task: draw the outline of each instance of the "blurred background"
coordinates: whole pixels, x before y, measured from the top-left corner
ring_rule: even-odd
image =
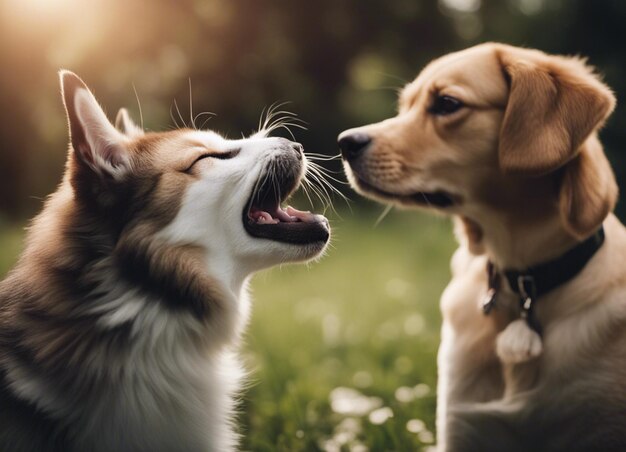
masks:
[[[217,113],[205,126],[234,137],[253,132],[263,109],[275,102],[291,101],[287,107],[308,123],[308,131],[293,131],[307,151],[336,156],[335,138],[342,129],[386,118],[394,113],[396,92],[430,60],[440,55],[488,40],[539,48],[548,52],[586,55],[618,95],[618,107],[601,136],[623,189],[625,178],[626,109],[620,102],[626,90],[626,2],[615,0],[135,0],[0,0],[0,276],[4,275],[20,251],[24,225],[60,180],[67,147],[66,125],[56,74],[61,67],[76,71],[92,89],[111,117],[124,105],[139,122],[138,97],[145,127],[151,131],[171,128],[190,118],[190,83],[195,114],[205,111]],[[241,418],[244,450],[340,450],[418,450],[433,443],[435,360],[439,324],[438,297],[448,278],[448,260],[455,246],[447,219],[393,212],[375,227],[381,208],[358,198],[347,187],[336,184],[352,201],[335,200],[336,213],[329,210],[335,230],[334,246],[322,263],[272,270],[254,278],[255,310],[243,354],[252,371],[250,387],[243,397]],[[324,163],[332,172],[341,170],[338,160]],[[617,211],[623,217],[624,204]]]

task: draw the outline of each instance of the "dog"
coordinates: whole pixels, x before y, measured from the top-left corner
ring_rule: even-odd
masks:
[[[615,178],[597,135],[614,108],[615,96],[583,58],[549,55],[540,51],[489,42],[434,60],[401,92],[397,117],[343,132],[338,139],[348,179],[359,194],[403,207],[427,208],[453,217],[460,246],[451,260],[452,278],[440,299],[443,322],[438,361],[437,421],[438,451],[626,451],[626,272],[621,266],[626,258],[626,229],[612,213],[618,194]]]
[[[70,146],[63,181],[28,229],[25,252],[0,286],[0,450],[13,452],[70,451],[232,451],[239,441],[234,424],[235,400],[243,373],[235,352],[248,316],[248,278],[256,270],[287,262],[306,261],[322,256],[331,232],[326,217],[281,206],[305,178],[308,164],[301,145],[282,138],[269,138],[270,125],[247,139],[229,140],[211,131],[182,129],[159,133],[142,131],[122,108],[113,126],[86,85],[74,73],[62,71],[60,79],[69,124]]]

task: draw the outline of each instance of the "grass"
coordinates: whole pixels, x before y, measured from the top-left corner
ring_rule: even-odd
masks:
[[[253,315],[242,354],[251,372],[249,387],[243,397],[240,419],[244,450],[263,451],[396,451],[419,450],[433,441],[435,403],[436,355],[440,323],[438,300],[449,276],[448,262],[454,246],[449,223],[445,220],[412,213],[392,213],[375,229],[375,214],[361,213],[335,221],[333,246],[321,262],[307,265],[292,265],[261,272],[253,280]],[[6,226],[0,228],[0,276],[6,272],[20,249],[21,229]]]

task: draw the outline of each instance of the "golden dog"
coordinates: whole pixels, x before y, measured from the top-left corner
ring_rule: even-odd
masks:
[[[583,59],[548,55],[539,51],[488,43],[442,57],[431,63],[401,92],[398,115],[382,122],[345,131],[338,137],[349,179],[357,191],[366,196],[403,206],[425,206],[454,216],[460,246],[452,260],[453,277],[440,300],[444,320],[438,360],[439,368],[437,425],[440,451],[626,450],[626,272],[621,266],[626,258],[626,230],[611,212],[618,196],[615,178],[596,134],[616,105],[613,95]]]

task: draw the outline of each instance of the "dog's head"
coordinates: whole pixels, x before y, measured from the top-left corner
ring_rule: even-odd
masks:
[[[447,55],[431,63],[401,92],[398,115],[379,123],[348,130],[340,134],[339,141],[349,179],[354,187],[365,196],[406,206],[426,206],[453,213],[472,216],[482,209],[524,209],[523,203],[551,204],[567,231],[575,237],[584,237],[597,228],[614,206],[618,194],[614,177],[595,134],[613,110],[615,101],[611,92],[580,58],[553,56],[537,51],[496,44],[484,44],[462,51]]]
[[[220,272],[234,265],[241,272],[249,272],[283,262],[306,260],[320,255],[329,240],[328,222],[325,217],[280,206],[298,187],[307,170],[307,161],[301,145],[281,138],[268,138],[262,132],[246,139],[229,140],[213,132],[184,129],[160,133],[147,133],[133,123],[124,109],[119,112],[115,126],[111,124],[87,87],[77,76],[69,72],[61,72],[61,81],[71,136],[71,143],[66,176],[80,211],[110,237],[116,249],[123,248],[126,255],[136,253],[135,249],[142,249],[146,256],[153,256],[152,252],[162,246],[177,250],[187,249]],[[163,260],[173,256],[173,252],[164,253]]]

